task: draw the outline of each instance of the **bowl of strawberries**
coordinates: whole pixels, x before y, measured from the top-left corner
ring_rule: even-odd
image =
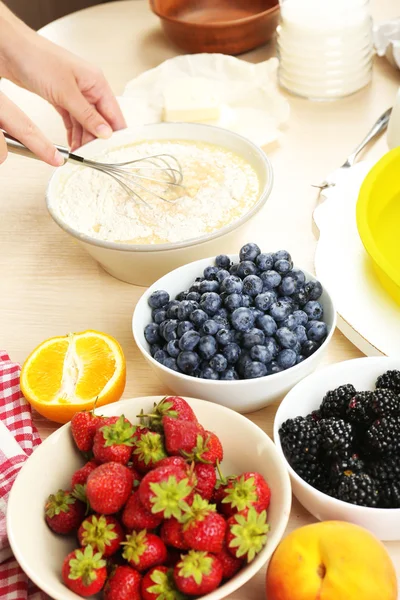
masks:
[[[255,575],[271,556],[284,533],[291,508],[291,490],[289,477],[283,461],[270,438],[257,426],[241,415],[225,407],[194,399],[147,397],[126,400],[101,408],[101,412],[81,412],[41,444],[21,469],[10,494],[7,517],[7,531],[14,555],[28,576],[54,600],[68,600],[92,596],[106,600],[178,600],[196,597],[218,600],[233,592]]]

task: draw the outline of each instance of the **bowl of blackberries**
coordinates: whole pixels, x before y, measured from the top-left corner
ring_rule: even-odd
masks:
[[[135,309],[132,323],[134,338],[142,354],[168,388],[178,394],[201,398],[221,404],[243,413],[257,410],[280,398],[296,383],[310,373],[316,367],[332,336],[336,325],[336,313],[330,295],[310,273],[293,265],[292,259],[288,251],[262,252],[256,243],[248,243],[240,249],[239,255],[223,255],[190,263],[167,274],[152,285],[141,297]]]
[[[274,440],[285,461],[291,477],[294,494],[307,510],[320,520],[343,520],[352,522],[368,529],[382,540],[400,540],[400,358],[372,357],[351,360],[335,364],[317,371],[296,385],[286,396],[280,405],[276,414],[274,426]]]

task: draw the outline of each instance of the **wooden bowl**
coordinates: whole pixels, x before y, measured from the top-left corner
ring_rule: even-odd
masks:
[[[163,28],[166,34],[175,44],[188,53],[219,53],[235,55],[251,50],[266,43],[273,35],[279,22],[279,0],[150,0],[151,9],[161,20]]]

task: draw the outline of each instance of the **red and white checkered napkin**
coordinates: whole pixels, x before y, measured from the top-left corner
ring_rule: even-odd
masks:
[[[20,369],[19,365],[12,363],[8,355],[0,350],[0,600],[46,600],[47,595],[36,587],[27,577],[13,556],[8,541],[6,529],[6,514],[8,497],[12,486],[20,468],[36,447],[41,441],[37,430],[32,421],[31,408],[22,395],[19,387]]]

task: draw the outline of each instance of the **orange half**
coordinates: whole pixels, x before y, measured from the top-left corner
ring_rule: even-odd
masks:
[[[119,400],[124,390],[126,381],[126,367],[125,358],[121,347],[115,339],[105,333],[89,330],[84,332],[51,338],[40,345],[32,352],[23,365],[20,378],[21,390],[28,402],[42,415],[50,420],[62,423],[68,422],[77,411],[92,409],[95,402],[97,407]]]

